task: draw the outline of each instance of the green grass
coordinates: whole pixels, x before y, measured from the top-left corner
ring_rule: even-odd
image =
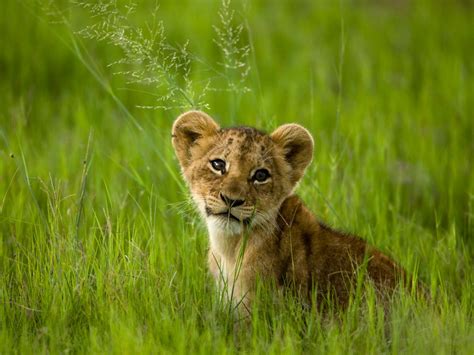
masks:
[[[51,24],[29,2],[3,1],[0,24],[0,353],[72,352],[233,353],[237,351],[263,353],[326,352],[347,353],[470,353],[474,347],[473,304],[474,172],[473,55],[472,4],[467,1],[356,1],[284,2],[260,0],[235,5],[237,19],[248,24],[254,50],[250,57],[252,70],[247,84],[253,91],[239,97],[228,92],[211,92],[206,98],[212,115],[224,125],[245,124],[271,130],[283,122],[297,122],[309,128],[316,140],[315,160],[297,191],[320,218],[339,229],[354,232],[391,255],[426,284],[433,296],[431,305],[403,294],[394,299],[389,317],[370,301],[358,300],[344,315],[323,316],[314,312],[303,312],[293,298],[273,302],[267,290],[262,290],[251,325],[234,326],[234,318],[220,301],[206,267],[207,238],[205,229],[190,206],[170,144],[170,126],[180,110],[144,110],[135,108],[148,100],[147,95],[125,90],[125,78],[115,77],[106,66],[118,51],[98,42],[84,41],[84,47],[103,74],[101,84],[81,62],[65,28]],[[170,43],[189,41],[191,50],[214,65],[221,60],[213,40],[219,2],[207,0],[160,1],[159,17],[163,19]],[[83,13],[72,10],[68,15],[73,26],[81,28],[88,20]],[[151,2],[141,2],[138,15],[143,22],[148,16]],[[139,130],[119,104],[127,108],[143,129]],[[102,86],[107,78],[118,102]],[[195,71],[195,80],[211,75],[207,72]]]

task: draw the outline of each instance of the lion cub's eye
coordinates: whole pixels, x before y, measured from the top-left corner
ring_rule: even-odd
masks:
[[[259,169],[254,173],[253,180],[261,183],[266,181],[270,176],[270,174],[268,170],[264,169]]]
[[[223,175],[225,173],[226,169],[226,162],[221,159],[214,159],[216,160],[211,160],[210,162],[213,169],[219,172]]]

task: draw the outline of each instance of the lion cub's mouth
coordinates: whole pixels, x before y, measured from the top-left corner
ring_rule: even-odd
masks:
[[[206,214],[209,216],[216,216],[221,217],[241,223],[245,225],[249,225],[251,220],[250,218],[239,219],[239,218],[234,215],[229,211],[219,212],[221,213],[215,213],[208,207],[206,207]]]

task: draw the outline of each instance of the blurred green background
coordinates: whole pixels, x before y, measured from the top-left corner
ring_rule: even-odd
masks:
[[[0,200],[1,352],[15,349],[20,352],[110,351],[114,352],[235,350],[280,352],[312,351],[415,352],[419,350],[466,353],[473,345],[472,308],[474,228],[473,4],[469,1],[420,1],[398,0],[372,1],[243,1],[230,3],[234,13],[232,25],[244,25],[237,46],[251,46],[246,61],[251,69],[243,84],[250,92],[208,91],[203,99],[210,114],[223,125],[252,125],[270,131],[283,122],[297,122],[308,128],[316,140],[315,159],[297,192],[321,219],[339,229],[356,233],[393,256],[427,284],[437,301],[436,309],[420,310],[416,306],[403,304],[394,315],[389,337],[375,315],[365,315],[353,325],[324,324],[308,330],[305,322],[274,311],[266,321],[254,320],[252,336],[242,339],[222,325],[229,321],[216,305],[205,262],[207,235],[189,203],[170,144],[171,123],[185,108],[146,110],[137,106],[157,104],[153,95],[164,96],[166,90],[130,84],[128,75],[115,75],[109,64],[123,57],[123,52],[101,41],[85,39],[76,32],[99,20],[73,2],[53,2],[67,22],[34,1],[3,0],[0,12]],[[197,93],[218,73],[226,73],[214,26],[222,27],[219,0],[159,1],[158,19],[163,21],[167,43],[177,47],[187,41],[192,58],[190,78]],[[155,1],[140,1],[129,25],[143,27],[149,22]],[[218,85],[240,80],[238,74],[216,78]]]

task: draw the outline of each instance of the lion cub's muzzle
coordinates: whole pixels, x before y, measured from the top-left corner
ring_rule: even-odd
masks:
[[[221,193],[219,195],[220,198],[210,197],[206,198],[206,214],[209,216],[220,216],[224,218],[248,225],[250,223],[255,211],[255,206],[245,206],[245,200],[241,199],[233,199]]]

